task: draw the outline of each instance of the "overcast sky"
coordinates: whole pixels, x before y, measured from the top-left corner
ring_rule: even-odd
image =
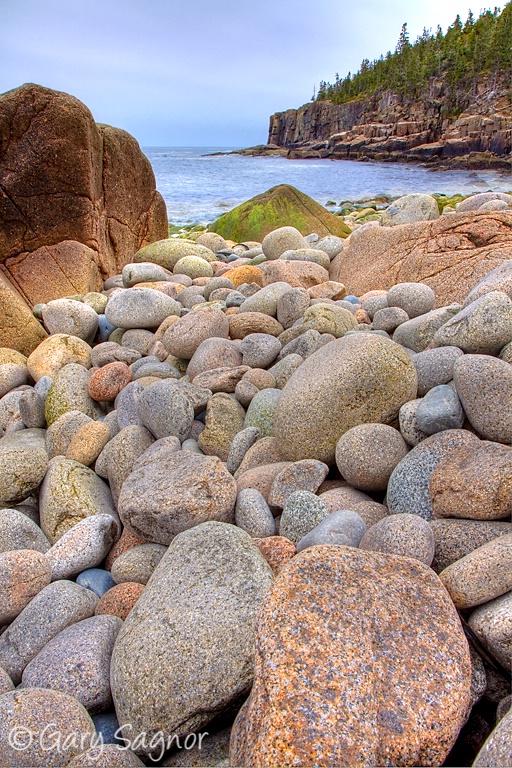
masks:
[[[371,60],[395,47],[402,23],[407,22],[412,42],[424,27],[435,29],[439,22],[444,31],[459,12],[464,21],[470,7],[477,16],[482,7],[462,0],[429,0],[426,4],[411,0],[258,0],[0,0],[0,93],[30,81],[75,95],[89,107],[97,121],[123,128],[133,134],[142,146],[248,146],[266,142],[270,114],[301,105],[310,99],[321,78],[332,82],[337,71],[342,78],[348,71],[356,71],[364,57]]]

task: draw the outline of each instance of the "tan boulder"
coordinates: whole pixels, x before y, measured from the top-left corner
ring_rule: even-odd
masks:
[[[0,346],[14,349],[27,356],[47,337],[47,333],[33,315],[30,308],[20,294],[0,271]]]
[[[462,302],[473,287],[489,272],[512,257],[512,212],[494,211],[483,213],[470,212],[441,217],[436,220],[391,227],[373,227],[353,233],[343,250],[331,263],[329,279],[346,284],[348,290],[358,296],[374,289],[387,289],[402,282],[424,282],[436,292],[436,306],[440,307],[453,302]]]
[[[11,313],[18,329],[17,338],[3,333],[0,342],[30,352],[45,335],[35,334],[33,322],[27,322],[27,310],[18,300],[14,319],[13,299],[7,288],[11,282],[24,299],[31,304],[100,288],[104,278],[121,270],[139,248],[167,235],[167,219],[164,201],[156,190],[154,175],[150,164],[133,137],[119,129],[97,124],[86,106],[70,95],[32,84],[26,84],[0,96],[1,151],[0,156],[0,185],[3,191],[0,206],[0,263],[7,281],[5,289],[0,291],[0,314]]]

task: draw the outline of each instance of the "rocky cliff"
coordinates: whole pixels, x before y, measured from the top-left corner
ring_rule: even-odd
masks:
[[[504,73],[481,79],[470,93],[453,94],[441,80],[431,79],[428,91],[422,99],[416,99],[391,91],[382,92],[364,100],[335,104],[324,101],[311,102],[299,108],[271,115],[268,139],[268,152],[276,151],[291,157],[326,157],[338,159],[358,159],[428,161],[458,166],[493,167],[510,170],[512,146],[512,106],[509,74]]]

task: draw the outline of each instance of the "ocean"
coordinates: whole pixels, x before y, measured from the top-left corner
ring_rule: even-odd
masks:
[[[169,221],[177,225],[210,223],[222,214],[252,197],[282,183],[291,184],[323,205],[329,202],[355,201],[380,195],[396,197],[413,192],[455,194],[469,194],[488,190],[509,191],[512,187],[512,180],[495,172],[479,171],[434,171],[424,167],[406,164],[324,160],[289,160],[277,157],[249,157],[238,155],[211,156],[217,152],[226,152],[235,148],[158,148],[142,148],[151,163],[156,177],[157,187],[163,196],[167,206]]]

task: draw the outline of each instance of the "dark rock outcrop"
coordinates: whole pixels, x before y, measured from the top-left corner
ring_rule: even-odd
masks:
[[[167,219],[165,203],[156,189],[153,171],[135,139],[123,130],[96,123],[87,107],[72,96],[33,84],[26,84],[0,96],[0,269],[6,279],[1,295],[0,316],[14,312],[13,305],[27,303],[24,319],[18,322],[19,332],[14,339],[9,323],[0,321],[0,345],[13,346],[25,352],[30,352],[38,333],[27,333],[33,324],[28,306],[66,295],[81,293],[100,288],[104,278],[121,270],[140,247],[167,236]],[[17,292],[7,299],[10,284]]]
[[[423,161],[440,162],[458,167],[463,164],[472,167],[493,167],[510,171],[510,154],[512,150],[512,113],[507,76],[492,75],[479,81],[471,94],[452,94],[442,81],[432,78],[428,93],[420,100],[391,91],[385,91],[362,100],[339,104],[320,101],[306,104],[301,107],[272,115],[270,120],[267,152],[274,153],[279,148],[286,148],[290,158],[317,157],[358,160],[362,159]],[[456,116],[449,105],[455,100],[463,111]]]

